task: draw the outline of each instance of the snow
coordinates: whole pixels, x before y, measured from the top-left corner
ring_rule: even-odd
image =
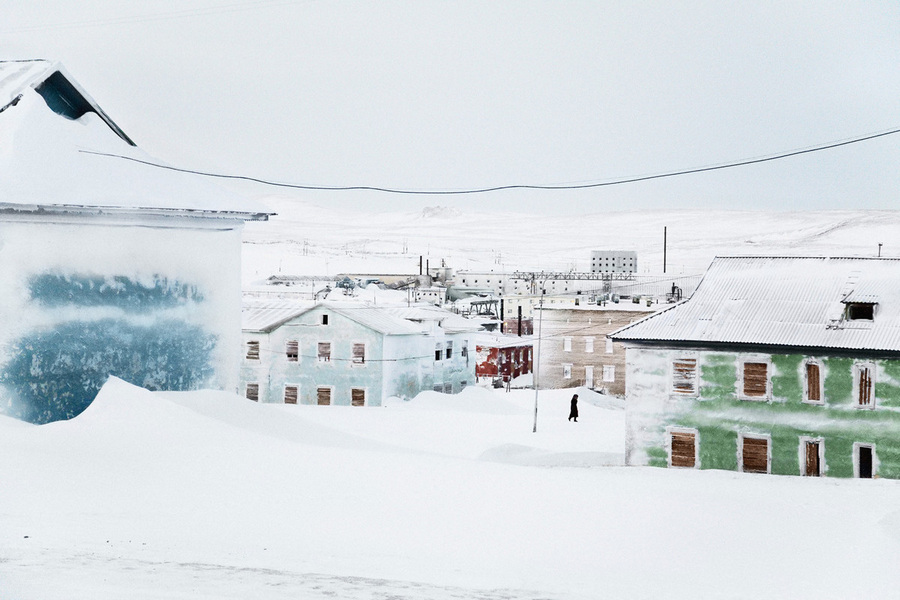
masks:
[[[718,472],[597,466],[623,451],[624,411],[607,398],[579,389],[581,416],[577,425],[566,421],[571,390],[541,391],[537,433],[531,433],[534,391],[467,389],[456,397],[427,392],[408,402],[394,400],[379,409],[259,405],[223,392],[151,393],[111,378],[92,405],[76,419],[36,427],[0,417],[0,539],[0,584],[5,598],[89,598],[368,598],[372,599],[531,598],[893,598],[900,580],[894,560],[900,548],[900,488],[895,481],[828,480]]]

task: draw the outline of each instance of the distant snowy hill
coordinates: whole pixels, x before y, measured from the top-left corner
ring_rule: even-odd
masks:
[[[333,275],[344,272],[418,273],[419,255],[430,261],[430,266],[439,266],[442,260],[453,269],[534,270],[588,271],[591,250],[610,249],[637,250],[640,273],[662,273],[664,227],[667,235],[667,273],[680,274],[702,273],[715,255],[877,255],[881,242],[883,256],[900,256],[900,211],[854,211],[778,212],[683,210],[598,212],[577,217],[466,211],[441,205],[427,207],[418,212],[349,211],[326,207],[287,197],[269,197],[264,202],[279,214],[268,223],[249,223],[244,236],[244,281],[254,282],[276,273],[288,275]]]

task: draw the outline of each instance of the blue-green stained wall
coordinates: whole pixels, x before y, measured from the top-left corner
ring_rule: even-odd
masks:
[[[71,418],[81,413],[90,404],[110,374],[151,390],[188,390],[211,384],[214,373],[211,357],[217,341],[216,336],[186,317],[194,307],[204,304],[204,295],[194,286],[162,277],[138,281],[126,276],[101,277],[72,274],[43,273],[30,277],[27,285],[32,311],[47,316],[46,325],[34,327],[8,341],[3,353],[6,358],[0,366],[0,384],[7,399],[6,414],[34,423],[42,423]]]
[[[854,443],[875,445],[876,476],[900,479],[900,361],[891,359],[863,360],[841,357],[699,351],[690,352],[666,349],[630,348],[627,403],[629,436],[628,463],[666,467],[669,463],[668,432],[672,428],[695,431],[698,439],[698,468],[738,470],[739,435],[744,434],[770,437],[771,474],[800,475],[803,469],[802,438],[821,438],[824,448],[824,475],[831,477],[854,477]],[[763,401],[740,399],[741,363],[747,358],[769,361],[770,396]],[[693,397],[685,397],[672,392],[672,361],[685,355],[698,360],[698,393]],[[854,365],[857,361],[875,364],[874,409],[858,408],[854,393]],[[804,403],[805,362],[808,358],[819,362],[823,378],[824,404]]]

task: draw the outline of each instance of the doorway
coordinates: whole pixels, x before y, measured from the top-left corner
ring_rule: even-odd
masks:
[[[857,473],[859,478],[873,478],[874,454],[874,448],[870,445],[857,445]]]
[[[805,475],[808,476],[817,477],[821,476],[820,451],[821,450],[820,441],[816,440],[812,441],[807,441],[805,445],[806,449],[805,456]]]

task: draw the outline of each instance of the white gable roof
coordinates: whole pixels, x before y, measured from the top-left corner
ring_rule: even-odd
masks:
[[[0,61],[0,190],[0,211],[26,212],[92,209],[120,210],[247,219],[265,219],[270,213],[258,204],[229,191],[200,176],[147,165],[139,161],[159,163],[134,145],[130,139],[60,65],[47,61]]]
[[[855,350],[900,351],[900,259],[835,257],[720,257],[715,259],[692,297],[668,310],[662,311],[610,334],[618,341],[711,343],[766,345]],[[874,319],[849,320],[844,314],[847,303],[875,303]]]

